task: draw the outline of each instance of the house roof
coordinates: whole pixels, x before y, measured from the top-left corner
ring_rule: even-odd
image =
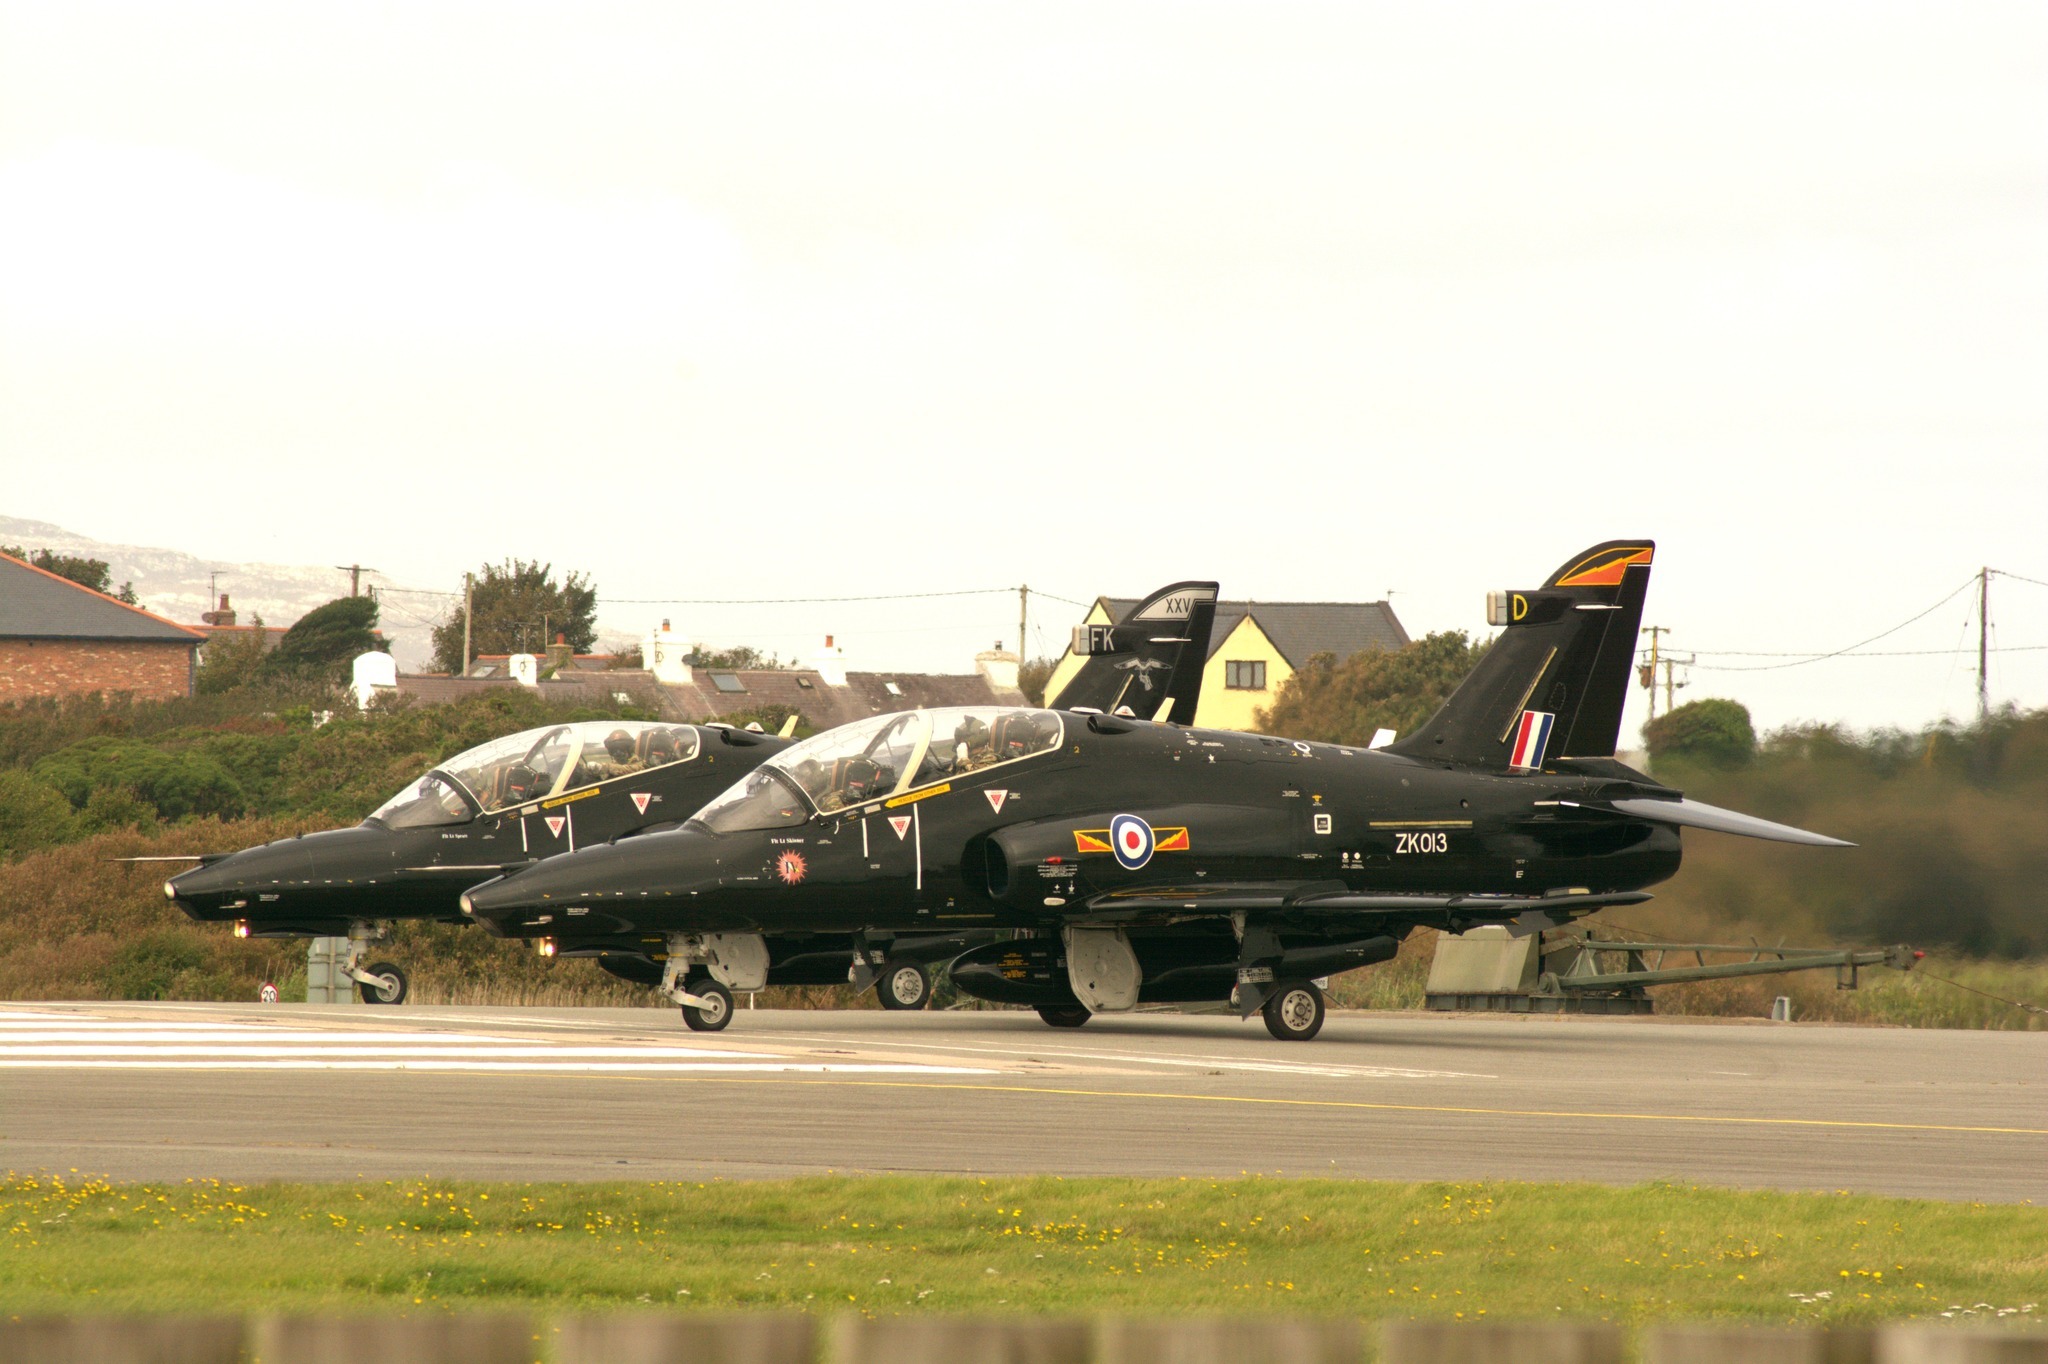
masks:
[[[1329,652],[1341,660],[1364,650],[1395,650],[1411,641],[1386,600],[1360,603],[1218,601],[1208,652],[1212,658],[1248,615],[1286,659],[1297,669],[1316,653]],[[1138,604],[1138,599],[1098,598],[1098,603],[1113,621],[1121,618]]]
[[[0,637],[21,638],[163,642],[190,646],[204,642],[205,635],[7,555],[0,555]]]
[[[660,683],[646,670],[616,669],[589,673],[569,672],[538,684],[539,694],[567,703],[604,703],[619,693],[675,722],[699,722],[776,706],[794,709],[813,730],[822,730],[879,713],[931,706],[1025,704],[1020,692],[996,690],[984,676],[849,672],[845,686],[828,685],[818,672],[805,670],[695,670],[689,684]],[[401,675],[398,690],[428,704],[448,702],[518,684],[507,678],[462,678],[428,675]],[[731,677],[741,690],[722,690],[712,679],[713,672]]]

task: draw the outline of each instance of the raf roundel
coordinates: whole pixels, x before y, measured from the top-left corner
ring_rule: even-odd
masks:
[[[1153,830],[1146,821],[1136,815],[1120,814],[1111,819],[1110,838],[1112,850],[1120,865],[1129,870],[1140,870],[1150,861],[1155,845]]]

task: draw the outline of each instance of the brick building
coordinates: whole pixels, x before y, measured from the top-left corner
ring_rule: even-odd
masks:
[[[0,703],[32,698],[92,692],[127,692],[150,698],[191,695],[194,686],[197,650],[205,636],[11,557],[0,554]]]

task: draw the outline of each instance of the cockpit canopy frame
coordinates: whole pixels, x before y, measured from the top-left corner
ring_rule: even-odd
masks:
[[[1065,739],[1065,722],[1058,712],[1035,708],[987,706],[936,708],[884,713],[821,733],[779,753],[697,813],[693,821],[719,833],[792,826],[813,817],[858,813],[891,798],[1059,750]]]
[[[447,759],[379,807],[368,819],[391,829],[456,824],[599,783],[695,759],[702,752],[703,736],[695,726],[630,720],[596,720],[542,726],[499,737]]]

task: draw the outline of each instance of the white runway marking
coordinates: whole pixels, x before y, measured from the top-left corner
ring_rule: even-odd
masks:
[[[898,1046],[928,1052],[991,1054],[1012,1060],[1028,1061],[1043,1057],[1080,1061],[1091,1061],[1332,1078],[1453,1079],[1498,1079],[1496,1075],[1382,1066],[1317,1065],[1312,1063],[1240,1059],[1213,1055],[1166,1054],[1096,1048],[1031,1045],[990,1045],[869,1041],[869,1046]],[[784,1034],[789,1040],[823,1042],[843,1039]]]
[[[743,1074],[875,1074],[955,1076],[998,1073],[983,1067],[894,1062],[820,1061],[781,1053],[673,1043],[574,1045],[545,1039],[470,1032],[291,1027],[262,1024],[138,1021],[10,1010],[0,1013],[0,1069],[243,1070],[379,1070],[696,1075]]]

